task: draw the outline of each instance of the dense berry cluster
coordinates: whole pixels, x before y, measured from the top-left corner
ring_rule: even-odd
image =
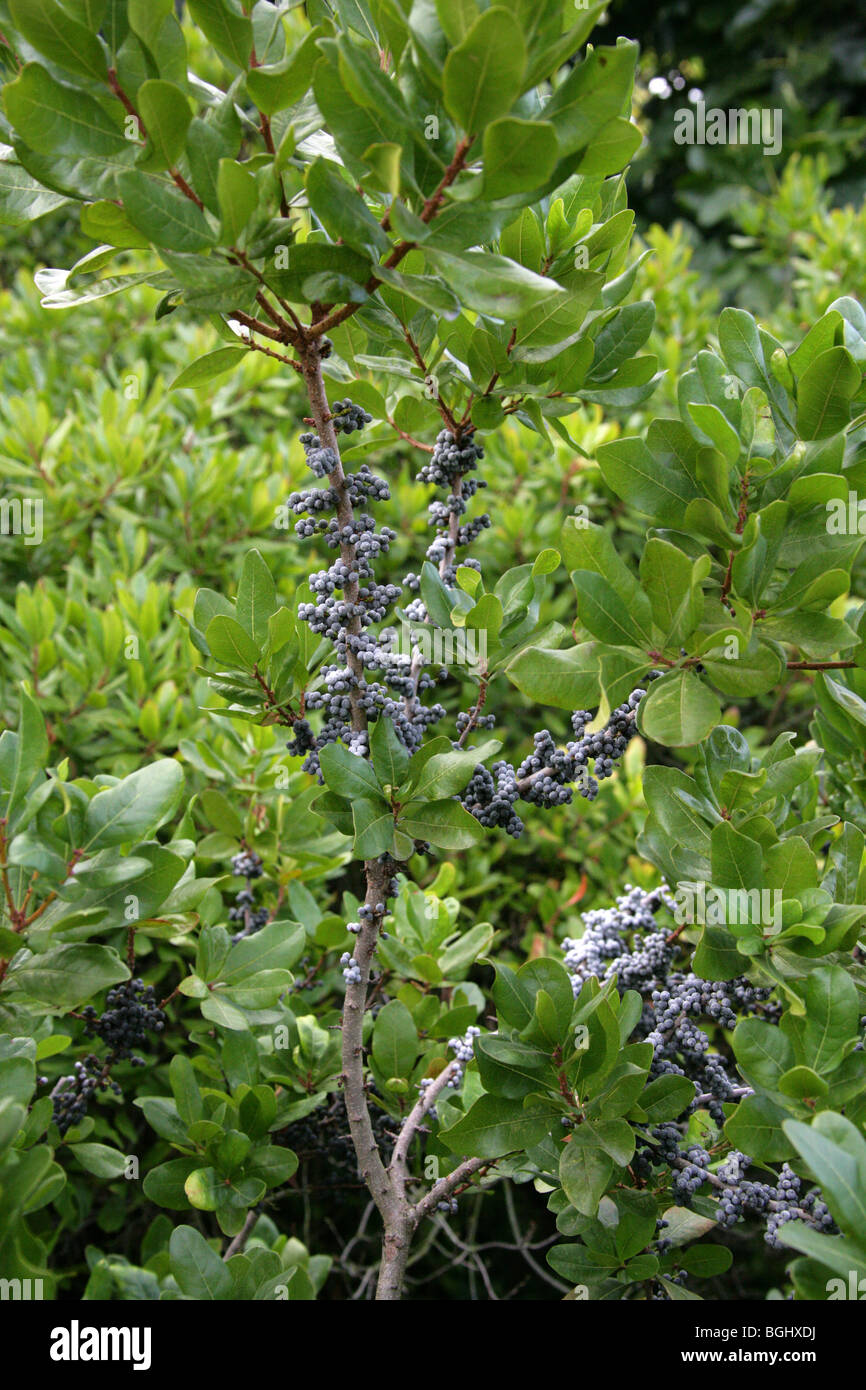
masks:
[[[331,409],[332,421],[335,432],[349,434],[362,429],[372,421],[372,416],[359,406],[346,399],[345,401],[339,400],[334,401]]]
[[[743,1216],[757,1216],[766,1222],[766,1242],[776,1246],[779,1226],[797,1217],[824,1231],[832,1228],[832,1219],[816,1188],[800,1198],[801,1181],[785,1163],[775,1184],[745,1177],[752,1160],[736,1150],[713,1172],[710,1153],[698,1143],[684,1144],[685,1119],[697,1108],[705,1108],[720,1128],[725,1120],[724,1103],[737,1100],[750,1089],[739,1083],[722,1053],[711,1051],[711,1035],[695,1021],[699,1018],[730,1031],[741,1017],[758,1012],[773,1022],[780,1012],[768,989],[756,986],[743,975],[727,982],[706,981],[687,970],[676,968],[678,947],[673,937],[660,928],[654,915],[663,907],[673,913],[675,904],[665,885],[649,892],[628,885],[613,907],[583,913],[584,935],[579,939],[566,938],[562,943],[575,997],[590,976],[605,981],[615,976],[620,993],[633,989],[641,995],[645,1005],[632,1037],[653,1044],[652,1077],[671,1074],[688,1077],[696,1091],[681,1120],[659,1124],[640,1135],[631,1167],[643,1181],[669,1169],[674,1202],[685,1206],[704,1188],[717,1195],[716,1218],[720,1226],[731,1226]]]
[[[418,481],[448,490],[445,500],[435,499],[428,506],[428,523],[435,531],[435,538],[427,550],[427,559],[438,568],[444,582],[453,586],[456,578],[456,552],[470,546],[491,523],[489,515],[484,513],[461,525],[460,518],[465,515],[469,501],[479,489],[487,487],[486,480],[468,476],[476,470],[484,450],[476,441],[471,431],[458,437],[448,429],[439,432],[430,459],[416,474]],[[406,610],[422,621],[427,615],[419,599]],[[478,569],[477,562],[461,558],[462,563]]]
[[[89,1101],[96,1092],[110,1090],[118,1096],[122,1094],[121,1086],[110,1077],[112,1066],[127,1059],[135,1066],[145,1066],[144,1060],[133,1052],[145,1044],[148,1032],[161,1033],[165,1027],[166,1015],[157,1003],[153,986],[145,986],[141,978],[134,978],[112,988],[106,995],[106,1010],[99,1017],[93,1005],[87,1005],[82,1012],[87,1038],[98,1037],[108,1045],[108,1054],[102,1061],[93,1052],[75,1062],[72,1075],[60,1078],[51,1093],[53,1108],[52,1119],[62,1135],[85,1118]]]
[[[770,1001],[770,992],[742,976],[723,982],[704,981],[690,971],[676,968],[678,945],[655,921],[655,914],[663,906],[673,913],[674,902],[665,886],[650,892],[628,886],[613,907],[583,913],[584,933],[580,940],[564,939],[565,963],[571,975],[576,995],[585,980],[594,975],[603,981],[615,976],[620,991],[637,990],[645,1004],[635,1037],[653,1044],[652,1076],[681,1075],[695,1082],[695,1108],[700,1100],[717,1124],[724,1122],[723,1102],[736,1099],[744,1091],[721,1054],[710,1050],[710,1036],[695,1020],[701,1018],[726,1029],[733,1028],[739,1018],[757,1012],[770,1019],[778,1017],[778,1006]]]
[[[524,823],[514,810],[514,804],[519,796],[515,771],[512,765],[505,761],[499,761],[489,770],[479,763],[463,794],[462,801],[465,808],[486,828],[501,826],[513,837],[517,838],[523,833]]]
[[[518,799],[543,807],[552,807],[571,803],[575,784],[580,795],[589,800],[597,797],[599,781],[611,776],[636,731],[636,709],[646,692],[639,687],[631,693],[627,702],[614,710],[604,728],[590,735],[585,731],[592,717],[590,711],[578,710],[572,716],[573,740],[560,749],[549,730],[540,730],[534,736],[534,751],[516,768],[503,760],[488,769],[481,765],[477,767],[462,797],[463,806],[486,828],[501,827],[517,839],[525,827],[513,807]],[[458,731],[462,732],[469,727],[490,727],[485,716],[465,715],[458,719]],[[593,765],[593,776],[588,775],[590,761]]]
[[[234,856],[231,861],[231,871],[234,876],[244,877],[246,881],[244,888],[237,893],[234,906],[229,909],[229,920],[242,924],[240,930],[234,934],[231,941],[236,942],[260,930],[269,920],[269,912],[265,907],[254,908],[255,894],[251,885],[253,880],[261,878],[264,872],[261,858],[255,851],[243,850]]]
[[[365,724],[387,717],[410,752],[419,746],[427,729],[446,714],[442,704],[422,705],[418,693],[434,688],[437,680],[416,660],[417,650],[401,651],[395,645],[393,629],[372,630],[384,621],[401,594],[401,586],[376,581],[375,563],[388,552],[396,533],[386,526],[377,529],[367,507],[390,497],[388,485],[364,464],[357,474],[335,474],[339,460],[333,450],[322,447],[319,435],[301,435],[308,463],[319,478],[328,475],[332,485],[291,494],[288,507],[299,519],[295,532],[304,539],[319,535],[328,547],[339,550],[339,559],[309,577],[313,600],[299,605],[298,617],[335,646],[335,660],[321,668],[319,684],[306,695],[306,712],[322,712],[321,726],[315,731],[307,717],[295,720],[288,751],[306,756],[305,771],[319,772],[318,751],[327,743],[342,740],[351,751],[366,756],[369,746]],[[335,431],[347,434],[363,428],[372,417],[349,400],[335,401],[331,418]]]
[[[107,1065],[101,1063],[95,1054],[89,1054],[81,1060],[74,1063],[73,1075],[61,1078],[51,1093],[53,1106],[52,1119],[63,1137],[71,1127],[82,1122],[86,1118],[88,1102],[97,1091],[103,1091],[110,1088],[117,1096],[122,1093],[118,1083],[109,1080]]]
[[[100,1017],[91,1004],[82,1010],[86,1022],[85,1031],[87,1038],[98,1037],[108,1045],[113,1061],[129,1059],[133,1065],[144,1066],[144,1060],[133,1053],[145,1043],[148,1032],[163,1032],[167,1017],[157,1003],[154,987],[145,985],[139,977],[116,986],[107,992],[106,1009]]]

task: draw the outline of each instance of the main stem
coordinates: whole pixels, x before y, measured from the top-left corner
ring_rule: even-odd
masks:
[[[366,884],[365,904],[371,912],[362,919],[353,953],[360,979],[347,982],[342,1021],[342,1078],[349,1128],[360,1171],[383,1221],[383,1245],[376,1295],[377,1301],[396,1301],[401,1299],[412,1239],[419,1222],[434,1211],[438,1203],[462,1188],[475,1172],[489,1165],[486,1160],[475,1158],[464,1161],[414,1205],[407,1195],[409,1151],[422,1121],[452,1073],[453,1063],[429,1087],[404,1123],[390,1166],[386,1169],[373,1132],[364,1078],[363,1022],[367,1004],[371,965],[382,921],[377,905],[385,903],[391,870],[389,863],[374,859],[364,861]],[[336,513],[340,528],[354,528],[353,508],[331,413],[322,368],[319,333],[302,330],[295,343],[310,406],[311,418],[323,448],[331,449],[338,462],[327,478],[336,498]],[[426,220],[435,215],[440,197],[462,163],[469,141],[464,142],[438,192],[425,206]],[[361,733],[368,726],[358,687],[350,692],[352,728]],[[350,571],[357,571],[355,545],[345,542],[340,545],[340,557]],[[448,563],[452,563],[459,521],[456,513],[450,517]],[[360,683],[363,678],[363,665],[349,648],[346,662]],[[360,583],[356,581],[345,586],[344,596],[351,604],[358,604]],[[349,634],[361,634],[361,621],[355,616],[348,625]],[[462,429],[450,416],[447,422],[459,438]],[[459,498],[461,485],[459,478],[454,489]],[[483,704],[484,683],[478,709]]]
[[[360,1172],[381,1215],[384,1227],[381,1263],[376,1300],[397,1301],[401,1297],[413,1228],[412,1210],[385,1167],[372,1128],[364,1077],[363,1028],[372,959],[382,921],[375,905],[385,902],[390,871],[378,858],[364,861],[366,884],[365,904],[372,912],[362,920],[353,953],[360,972],[360,981],[347,983],[342,1022],[342,1078],[348,1121]],[[341,528],[353,524],[353,512],[327,396],[318,341],[306,341],[299,354],[313,421],[322,446],[332,449],[339,462],[328,478],[337,498],[336,513]],[[357,688],[351,692],[353,729],[363,731],[367,723]],[[351,571],[356,568],[355,546],[349,543],[340,546],[341,558]],[[346,662],[360,680],[364,668],[349,649]],[[358,582],[345,586],[345,597],[352,604],[358,603]],[[354,617],[348,627],[349,633],[360,633],[360,620]]]

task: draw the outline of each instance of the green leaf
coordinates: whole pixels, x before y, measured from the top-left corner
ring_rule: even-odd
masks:
[[[762,344],[754,317],[745,310],[725,308],[720,316],[718,333],[721,352],[727,366],[749,386],[764,389],[767,382],[767,373]]]
[[[784,1244],[809,1256],[835,1272],[845,1282],[846,1296],[852,1270],[859,1277],[866,1276],[866,1249],[860,1241],[848,1240],[840,1236],[821,1235],[803,1220],[796,1220],[785,1224],[779,1230],[779,1240]]]
[[[564,1146],[560,1160],[559,1173],[563,1188],[571,1204],[584,1215],[594,1216],[615,1169],[614,1161],[602,1147],[598,1137],[589,1126],[583,1125],[572,1129],[568,1142]]]
[[[689,402],[687,408],[690,415],[704,435],[708,436],[727,462],[732,465],[737,463],[742,448],[738,434],[718,407],[710,403],[701,403]],[[727,501],[727,494],[723,500]]]
[[[444,66],[442,82],[444,103],[449,114],[468,135],[477,135],[483,127],[508,112],[521,91],[521,84],[526,64],[526,52],[521,25],[509,11],[499,6],[494,6],[479,16],[461,43],[450,50]]]
[[[791,1066],[794,1060],[792,1046],[784,1032],[777,1026],[755,1019],[746,1018],[739,1021],[734,1031],[732,1041],[739,1069],[747,1082],[751,1085],[769,1091],[777,1091],[779,1079]]]
[[[243,14],[233,0],[189,0],[189,10],[192,18],[220,54],[238,68],[246,69],[249,63],[253,44],[253,27],[250,18]]]
[[[155,79],[144,82],[138,90],[136,102],[147,137],[146,156],[140,163],[149,170],[172,169],[178,162],[184,150],[187,131],[193,114],[187,100],[179,88],[166,81]]]
[[[6,982],[13,983],[31,998],[56,1009],[77,1007],[105,988],[130,978],[130,972],[114,951],[102,946],[76,943],[56,947],[40,955],[33,956],[21,967],[8,973]]]
[[[270,116],[295,104],[308,90],[317,49],[317,39],[321,31],[317,29],[306,34],[298,48],[291,54],[274,64],[266,64],[251,70],[246,75],[245,82],[248,94],[259,110]]]
[[[571,577],[578,595],[578,620],[596,638],[611,645],[646,649],[651,645],[652,635],[649,629],[641,625],[641,617],[646,615],[638,604],[628,607],[603,576],[590,571],[576,570]]]
[[[744,1098],[724,1126],[725,1134],[731,1144],[756,1159],[767,1161],[780,1161],[791,1157],[792,1144],[786,1137],[782,1127],[787,1114],[767,1096],[752,1095]]]
[[[341,239],[348,244],[359,248],[372,247],[379,253],[389,248],[388,238],[353,186],[337,172],[337,166],[321,158],[312,163],[307,172],[305,182],[310,205],[328,232],[334,240]]]
[[[11,776],[8,783],[9,789],[4,812],[4,817],[8,825],[12,824],[15,812],[24,800],[29,789],[43,767],[48,755],[48,742],[43,715],[30,694],[22,688],[20,692],[20,714],[18,732],[13,736],[7,732],[1,737],[7,742],[12,742]]]
[[[267,564],[258,550],[252,550],[245,556],[237,591],[236,619],[250,635],[259,648],[263,647],[268,638],[268,624],[277,607],[275,584]]]
[[[374,1024],[372,1046],[372,1056],[374,1064],[385,1077],[408,1077],[411,1073],[418,1051],[418,1033],[409,1009],[401,1001],[393,999],[381,1009]]]
[[[69,1151],[86,1171],[103,1180],[109,1180],[123,1175],[126,1167],[126,1156],[117,1150],[103,1144],[82,1142],[68,1145]]]
[[[471,965],[488,951],[495,935],[493,927],[488,923],[482,921],[461,934],[458,939],[440,953],[438,962],[444,978],[454,979],[464,975]]]
[[[370,747],[373,766],[376,775],[382,786],[400,787],[406,778],[409,766],[410,756],[408,750],[398,737],[392,721],[385,716],[375,720],[370,737]]]
[[[476,1039],[474,1051],[479,1073],[486,1092],[513,1099],[541,1089],[544,1079],[552,1077],[552,1067],[547,1052],[519,1041],[496,1034],[485,1034]]]
[[[486,741],[478,747],[452,751],[433,755],[425,764],[417,781],[413,787],[413,799],[435,801],[450,797],[464,789],[478,764],[483,763],[501,749],[501,741],[493,739]]]
[[[169,1244],[171,1270],[181,1290],[187,1297],[198,1300],[223,1300],[231,1298],[233,1285],[232,1277],[225,1263],[208,1244],[200,1233],[191,1226],[181,1225],[173,1230]]]
[[[483,831],[478,821],[457,801],[448,799],[427,802],[413,801],[404,808],[399,821],[399,830],[414,839],[427,841],[440,848],[457,850],[468,848],[483,838]]]
[[[509,1152],[524,1150],[540,1142],[556,1121],[558,1114],[548,1102],[535,1102],[525,1106],[521,1101],[490,1095],[483,1095],[472,1106],[468,1113],[450,1128],[440,1132],[440,1137],[454,1153],[490,1158],[499,1157]]]
[[[124,138],[122,129],[93,98],[59,82],[39,63],[27,63],[14,81],[7,82],[3,88],[3,99],[7,115],[17,130],[26,133],[27,148],[48,155],[88,156],[97,159],[114,161],[119,166],[133,162],[137,146]]]
[[[702,1278],[715,1277],[727,1271],[731,1266],[733,1259],[732,1253],[726,1246],[711,1244],[695,1244],[677,1255],[677,1263],[695,1277]]]
[[[207,384],[216,378],[234,369],[243,357],[247,355],[248,349],[240,346],[236,347],[229,345],[212,351],[198,358],[181,371],[170,384],[170,389],[189,388],[197,388]]]
[[[678,671],[655,682],[638,707],[638,723],[640,731],[647,738],[667,746],[690,746],[700,743],[719,720],[721,712],[718,700],[701,680],[689,671]]]
[[[533,121],[504,116],[486,127],[483,143],[484,163],[484,197],[492,201],[525,191],[530,186],[540,186],[546,182],[553,170],[558,156],[558,143],[554,125],[544,121]]]
[[[694,1099],[696,1092],[694,1082],[685,1077],[663,1075],[650,1082],[639,1097],[640,1108],[646,1113],[651,1123],[678,1119]]]
[[[696,581],[696,565],[680,550],[669,542],[657,537],[651,537],[647,542],[640,563],[641,580],[652,607],[653,620],[665,636],[664,645],[681,645],[699,623],[703,613],[703,596],[700,583]]]
[[[554,282],[502,256],[487,252],[468,250],[458,254],[424,245],[423,249],[426,259],[442,274],[450,288],[457,294],[465,307],[508,321],[521,317],[543,303],[545,313],[551,312],[557,301],[568,301],[568,292]]]
[[[230,667],[251,670],[258,663],[261,654],[260,647],[236,618],[220,614],[213,618],[206,628],[205,637],[212,656]]]
[[[217,198],[221,221],[221,243],[232,246],[240,241],[258,206],[258,187],[252,173],[234,159],[220,159],[217,177]]]
[[[0,159],[0,226],[12,227],[36,220],[68,202],[64,195],[47,190],[19,164],[11,159]],[[108,239],[100,234],[96,239],[101,241]]]
[[[603,476],[611,488],[633,508],[673,526],[682,521],[687,504],[698,496],[698,487],[687,474],[666,466],[654,457],[642,440],[635,438],[622,438],[600,445],[596,453]]]
[[[149,838],[160,825],[177,809],[183,792],[184,779],[182,767],[174,758],[165,758],[143,767],[109,788],[99,791],[88,805],[84,825],[84,841],[87,851]]]
[[[329,743],[320,751],[320,763],[327,787],[338,795],[352,800],[359,797],[378,801],[382,801],[382,791],[373,768],[368,760],[352,753],[341,743]]]
[[[563,155],[586,148],[609,123],[620,116],[631,94],[638,45],[629,41],[613,47],[597,47],[587,54],[583,61],[574,65],[566,78],[557,88],[544,110],[545,116],[554,123]]]
[[[597,663],[594,657],[595,647],[594,643],[584,643],[575,647],[559,650],[537,647],[524,648],[506,667],[506,675],[521,692],[537,703],[563,709],[592,708],[599,700],[599,681]]]
[[[103,82],[107,82],[107,64],[104,51],[95,35],[54,0],[9,0],[9,9],[15,29],[44,56],[67,70]]]
[[[252,935],[234,944],[219,972],[219,979],[225,986],[234,986],[255,978],[259,974],[266,971],[289,970],[299,961],[303,953],[305,934],[303,927],[298,923],[277,920],[268,924]]]
[[[841,966],[822,966],[813,971],[798,990],[804,1001],[806,1011],[802,1026],[801,1038],[807,1064],[822,1076],[828,1073],[838,1064],[845,1052],[849,1040],[857,1034],[860,1012],[857,987],[849,972]]]
[[[644,344],[651,333],[655,319],[655,305],[649,301],[642,301],[637,303],[625,305],[601,330],[595,340],[591,377],[592,381],[601,381],[634,356]]]
[[[193,1065],[189,1058],[181,1054],[176,1054],[172,1059],[169,1069],[170,1082],[180,1118],[188,1126],[203,1117],[203,1101]]]
[[[808,1164],[837,1223],[843,1231],[861,1238],[866,1226],[866,1142],[855,1126],[848,1120],[831,1112],[822,1112],[811,1125],[788,1119],[784,1124],[785,1133]]]
[[[155,245],[176,252],[195,252],[213,245],[216,238],[204,213],[172,183],[167,182],[159,177],[133,170],[120,172],[116,182],[128,219]]]
[[[624,117],[618,117],[604,125],[592,141],[578,166],[579,174],[604,176],[618,172],[629,162],[640,146],[642,138],[640,129]]]
[[[850,418],[850,401],[861,385],[861,372],[853,358],[846,348],[837,345],[821,353],[808,366],[799,381],[797,391],[797,431],[800,439],[813,440],[828,438],[846,427]]]
[[[381,798],[376,801],[357,796],[352,802],[352,812],[354,832],[354,849],[356,857],[363,859],[373,859],[390,850],[393,844],[395,827],[394,815],[390,806]]]

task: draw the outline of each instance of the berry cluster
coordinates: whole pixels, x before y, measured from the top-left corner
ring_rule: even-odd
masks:
[[[331,412],[333,425],[335,432],[349,434],[362,429],[372,421],[372,416],[359,406],[347,399],[343,401],[339,400],[333,402]]]
[[[244,850],[232,857],[231,870],[234,876],[242,877],[246,880],[245,887],[237,893],[234,906],[230,908],[228,916],[231,921],[242,923],[241,929],[232,936],[233,943],[260,930],[269,920],[269,912],[265,907],[254,908],[255,895],[251,885],[253,880],[261,878],[264,872],[261,858],[255,851]]]
[[[91,1004],[82,1010],[87,1038],[98,1037],[108,1045],[108,1053],[103,1062],[92,1052],[74,1063],[73,1075],[60,1078],[51,1093],[53,1108],[52,1119],[62,1135],[85,1118],[89,1101],[96,1092],[110,1089],[117,1097],[123,1093],[120,1085],[110,1077],[112,1067],[120,1061],[129,1060],[133,1066],[144,1066],[146,1061],[132,1051],[144,1045],[149,1032],[162,1033],[167,1017],[157,1003],[153,986],[145,986],[141,978],[134,978],[112,988],[106,995],[106,1010],[99,1017]]]
[[[583,913],[584,934],[578,941],[567,937],[562,943],[575,994],[591,975],[605,981],[615,976],[619,991],[636,990],[644,999],[644,1008],[636,1029],[636,1038],[653,1043],[652,1077],[669,1074],[685,1076],[695,1082],[695,1100],[689,1109],[705,1106],[716,1123],[724,1123],[723,1103],[738,1098],[744,1090],[720,1053],[710,1051],[710,1035],[693,1020],[703,1018],[727,1030],[734,1027],[739,1017],[759,1012],[767,1019],[777,1019],[780,1007],[770,1001],[770,990],[756,986],[744,976],[723,982],[708,982],[689,971],[676,968],[677,945],[655,920],[655,913],[663,906],[673,913],[674,903],[665,885],[649,892],[628,885],[613,907]]]
[[[360,933],[363,925],[377,917],[380,921],[386,911],[386,904],[378,902],[371,907],[365,904],[358,909],[358,921],[347,923],[347,932],[356,935]],[[389,896],[394,896],[396,892],[396,882],[394,888],[394,893],[389,893]],[[383,937],[388,935],[382,932]]]
[[[499,761],[489,770],[479,763],[463,793],[462,804],[486,829],[500,826],[514,838],[519,838],[524,828],[523,822],[514,810],[514,804],[519,795],[516,776],[513,766],[505,761]]]
[[[369,746],[365,725],[382,717],[390,719],[402,743],[415,752],[428,728],[446,714],[442,705],[424,706],[417,698],[420,691],[434,688],[437,680],[417,666],[412,653],[395,650],[393,629],[374,633],[370,629],[383,622],[401,593],[400,585],[376,582],[375,562],[387,554],[397,533],[385,526],[376,531],[374,519],[364,508],[390,498],[388,484],[363,465],[357,474],[342,475],[334,450],[322,447],[319,435],[301,435],[308,463],[319,478],[328,475],[331,486],[292,494],[288,505],[298,518],[296,533],[304,539],[319,535],[328,547],[339,550],[339,560],[309,577],[313,601],[298,605],[298,617],[335,646],[335,660],[320,669],[320,683],[306,695],[306,712],[322,712],[322,726],[315,732],[306,717],[294,721],[289,752],[305,755],[304,770],[319,773],[319,750],[327,743],[342,740],[352,752],[366,756]],[[372,416],[349,400],[335,401],[331,419],[336,432],[348,433],[365,428]]]
[[[491,523],[489,515],[485,513],[460,526],[459,519],[466,511],[468,501],[479,489],[487,486],[485,480],[466,476],[476,470],[479,461],[483,456],[483,449],[470,433],[457,438],[452,431],[445,429],[438,434],[430,460],[416,474],[418,481],[449,489],[447,500],[433,500],[428,509],[428,522],[437,534],[427,552],[427,559],[438,567],[444,582],[453,586],[456,577],[455,552],[471,544]],[[478,562],[468,562],[477,569]]]
[[[614,710],[604,728],[591,735],[585,731],[592,717],[590,711],[578,710],[571,716],[575,738],[560,749],[547,728],[534,734],[534,751],[516,768],[503,760],[488,770],[482,764],[477,767],[462,797],[463,806],[486,828],[499,826],[516,839],[525,827],[513,807],[518,798],[544,808],[572,803],[574,784],[583,798],[594,800],[598,793],[599,781],[610,777],[636,731],[636,709],[646,690],[637,687],[630,695],[627,702]],[[458,718],[458,731],[462,733],[469,727],[489,727],[488,717],[465,714]],[[589,775],[589,762],[593,764],[594,777]]]
[[[360,967],[354,957],[348,952],[344,952],[340,959],[340,964],[343,968],[342,973],[347,984],[360,983],[362,979]]]
[[[62,1137],[72,1127],[82,1122],[86,1115],[89,1101],[96,1092],[110,1089],[117,1095],[121,1094],[119,1083],[109,1080],[107,1063],[101,1063],[95,1054],[89,1054],[80,1061],[75,1061],[73,1075],[61,1078],[50,1093],[53,1105],[52,1120],[57,1126]]]
[[[458,1088],[462,1083],[465,1072],[465,1067],[473,1060],[475,1040],[481,1033],[480,1027],[471,1024],[462,1037],[453,1037],[448,1040],[448,1048],[455,1053],[457,1064],[447,1084],[449,1088]]]
[[[144,1060],[133,1054],[133,1050],[144,1045],[148,1032],[163,1032],[167,1017],[157,1003],[153,986],[146,986],[139,977],[113,987],[107,994],[105,1012],[99,1017],[92,1005],[87,1005],[82,1012],[86,1022],[85,1033],[88,1038],[98,1037],[108,1045],[113,1061],[129,1059],[133,1065],[145,1066]]]
[[[671,1074],[689,1077],[696,1091],[681,1120],[661,1123],[640,1136],[631,1167],[639,1178],[650,1181],[655,1169],[670,1170],[673,1201],[686,1206],[701,1189],[709,1187],[717,1194],[716,1219],[721,1227],[731,1226],[744,1215],[758,1216],[766,1221],[765,1241],[776,1247],[778,1227],[797,1216],[821,1231],[832,1229],[832,1220],[817,1188],[800,1197],[801,1181],[785,1163],[775,1184],[745,1178],[752,1160],[736,1150],[713,1172],[710,1154],[701,1144],[682,1145],[686,1119],[697,1108],[706,1108],[719,1128],[725,1121],[724,1103],[737,1100],[750,1089],[739,1084],[722,1053],[710,1051],[711,1037],[694,1019],[707,1019],[711,1027],[732,1029],[741,1017],[760,1012],[770,1022],[779,1018],[780,1008],[770,997],[770,990],[756,986],[744,976],[723,982],[703,980],[690,971],[676,969],[677,944],[656,922],[655,915],[663,906],[673,913],[674,903],[665,885],[648,892],[628,885],[613,907],[583,913],[584,935],[579,939],[566,938],[562,943],[575,997],[590,976],[605,981],[615,976],[618,991],[636,990],[645,1004],[633,1037],[653,1044],[652,1077]]]

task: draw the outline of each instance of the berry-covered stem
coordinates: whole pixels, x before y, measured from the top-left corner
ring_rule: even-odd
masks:
[[[367,889],[364,903],[371,913],[363,917],[353,953],[355,968],[347,977],[342,1023],[342,1077],[348,1121],[360,1172],[379,1210],[384,1226],[382,1257],[376,1297],[380,1300],[395,1301],[401,1297],[413,1227],[409,1207],[383,1162],[370,1117],[364,1074],[363,1025],[372,960],[381,924],[381,908],[376,908],[386,900],[391,870],[378,858],[364,861]],[[340,528],[353,528],[353,509],[340,456],[338,440],[324,382],[319,348],[316,343],[305,344],[300,358],[313,422],[323,448],[332,450],[337,461],[328,478],[336,500],[336,516]],[[357,731],[365,730],[367,721],[357,685],[351,692],[352,727]],[[341,559],[351,572],[357,569],[355,544],[340,544]],[[348,645],[345,660],[361,685],[364,677],[363,665]],[[359,600],[359,581],[347,581],[343,590],[345,599],[354,606]],[[349,634],[359,635],[363,629],[357,616],[346,625]]]
[[[352,528],[354,516],[340,454],[338,439],[329,405],[322,369],[322,361],[318,345],[314,342],[305,344],[301,356],[301,364],[313,421],[323,448],[330,449],[336,458],[336,465],[328,478],[336,499],[336,515],[340,528]],[[366,729],[367,721],[361,702],[358,686],[351,690],[352,726],[357,732]],[[340,557],[351,572],[356,568],[356,551],[353,543],[340,543]],[[347,664],[359,682],[363,677],[363,666],[349,646],[346,655]],[[359,581],[346,582],[343,592],[347,603],[357,605],[359,598]],[[347,632],[357,636],[362,631],[360,620],[356,615],[347,624]]]

